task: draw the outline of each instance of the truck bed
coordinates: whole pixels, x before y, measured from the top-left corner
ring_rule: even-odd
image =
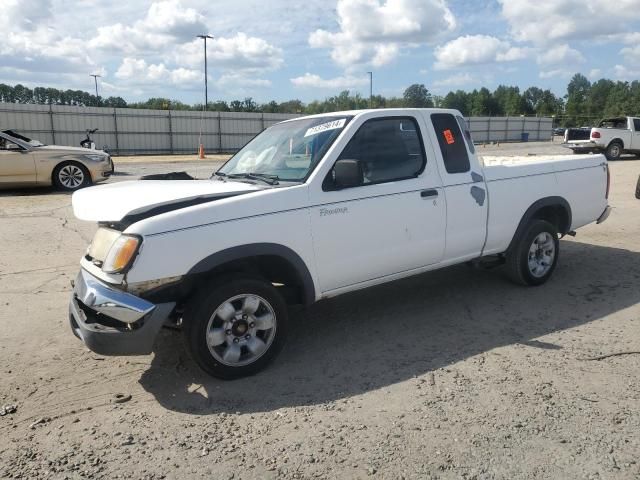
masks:
[[[489,203],[489,214],[487,240],[484,254],[490,254],[504,252],[512,238],[521,216],[533,203],[542,198],[557,197],[563,198],[571,207],[571,230],[593,222],[601,214],[606,205],[605,195],[606,183],[606,175],[603,170],[606,160],[602,154],[579,155],[498,156],[481,156],[487,187]]]
[[[596,167],[606,163],[606,159],[603,155],[595,154],[582,156],[570,155],[539,155],[517,156],[484,156],[480,157],[484,170],[487,182],[525,176],[546,174],[563,172],[587,168]]]

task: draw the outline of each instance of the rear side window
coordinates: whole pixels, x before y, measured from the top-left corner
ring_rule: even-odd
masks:
[[[636,132],[640,132],[640,119],[635,119],[633,120],[634,124],[634,129]]]
[[[459,126],[463,133],[469,149],[472,153],[475,153],[475,149],[473,141],[468,123],[463,117],[457,116],[456,118],[458,122]]]
[[[379,183],[415,177],[423,171],[426,162],[418,125],[414,119],[406,117],[397,118],[373,119],[364,123],[349,142],[338,159],[357,159],[362,161],[364,170],[365,184]]]
[[[457,120],[452,114],[443,113],[431,114],[432,123],[434,127],[443,158],[447,173],[451,174],[468,172],[470,169],[470,163],[464,138]]]

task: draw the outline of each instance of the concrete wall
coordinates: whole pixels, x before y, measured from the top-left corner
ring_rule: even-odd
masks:
[[[235,152],[263,129],[283,120],[299,116],[294,114],[245,113],[237,112],[210,112],[59,106],[0,103],[0,129],[12,129],[48,144],[77,145],[85,136],[85,129],[100,129],[92,136],[98,149],[105,147],[114,155],[159,154],[179,154],[196,153],[201,139],[206,152]],[[552,118],[522,117],[474,117],[468,119],[475,143],[498,141],[520,141],[523,133],[528,133],[530,141],[551,139]]]

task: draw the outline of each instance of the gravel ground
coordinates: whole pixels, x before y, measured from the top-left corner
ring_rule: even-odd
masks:
[[[640,478],[640,354],[594,359],[598,355],[640,350],[640,202],[632,196],[640,165],[634,160],[611,163],[613,212],[606,224],[582,228],[575,239],[562,240],[560,265],[549,283],[536,289],[510,285],[497,270],[487,271],[458,266],[331,299],[304,310],[294,310],[289,343],[273,365],[255,377],[229,382],[214,380],[200,372],[183,349],[178,331],[163,331],[151,356],[104,358],[89,351],[71,334],[67,322],[67,301],[80,257],[96,227],[73,218],[69,196],[49,190],[13,191],[0,195],[0,436],[0,478],[90,478],[173,479],[196,478],[293,478],[632,479]],[[113,181],[161,171],[184,170],[203,178],[215,168],[216,163],[123,164]],[[548,143],[479,148],[481,154],[546,153],[565,152]]]

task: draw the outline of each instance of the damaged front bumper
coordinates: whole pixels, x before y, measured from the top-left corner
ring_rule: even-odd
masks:
[[[82,269],[76,279],[69,307],[69,318],[73,333],[84,342],[89,349],[103,355],[142,355],[151,353],[155,338],[175,306],[174,302],[155,304],[130,294],[113,288]]]

